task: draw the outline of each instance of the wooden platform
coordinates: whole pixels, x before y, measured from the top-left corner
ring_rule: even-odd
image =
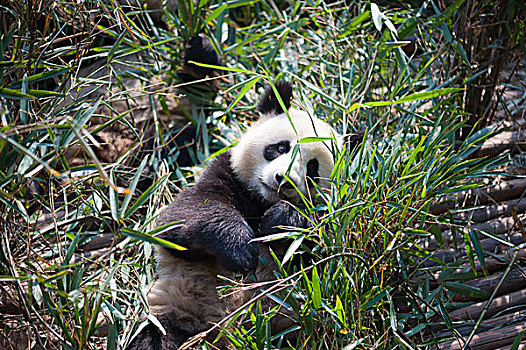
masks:
[[[433,318],[434,325],[428,331],[428,341],[444,340],[435,345],[438,349],[445,350],[469,349],[488,350],[510,349],[515,341],[520,341],[519,349],[526,349],[526,336],[521,337],[526,331],[526,178],[510,178],[496,179],[494,183],[483,188],[469,191],[450,197],[445,201],[432,206],[433,214],[442,214],[451,211],[459,227],[453,231],[443,228],[442,233],[444,244],[440,245],[434,238],[421,242],[423,246],[434,252],[434,256],[451,266],[458,262],[457,268],[449,270],[446,275],[445,270],[435,272],[428,281],[434,290],[441,288],[453,293],[451,299],[447,306],[449,321],[442,314]],[[487,276],[472,247],[475,258],[476,275],[469,263],[463,234],[470,231],[477,235],[483,252]],[[522,144],[513,146],[513,142],[496,142],[496,148],[485,147],[481,155],[490,155],[513,147],[512,151],[518,149]],[[429,260],[425,262],[429,267],[438,266],[436,262]]]

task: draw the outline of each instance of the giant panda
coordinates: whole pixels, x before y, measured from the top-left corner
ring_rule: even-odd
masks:
[[[233,278],[236,274],[256,271],[256,276],[265,274],[258,265],[261,244],[253,241],[254,237],[267,235],[279,225],[306,228],[309,224],[309,220],[292,208],[289,203],[301,204],[299,190],[304,196],[311,197],[315,194],[314,182],[322,185],[330,176],[334,166],[333,156],[334,145],[342,145],[343,139],[329,124],[303,111],[291,109],[292,87],[288,82],[277,82],[275,87],[288,113],[282,107],[271,87],[267,87],[258,105],[262,117],[248,128],[234,147],[213,160],[193,187],[183,190],[161,215],[158,221],[159,226],[174,222],[181,223],[159,235],[164,239],[187,248],[185,251],[156,247],[157,277],[147,297],[150,311],[158,320],[166,331],[165,336],[152,324],[146,327],[132,342],[130,349],[176,349],[190,337],[208,329],[243,304],[246,299],[246,292],[235,292],[219,298],[217,288],[225,283],[218,275]],[[323,141],[304,143],[297,142],[306,137],[323,137]],[[355,135],[352,141],[356,143],[361,137]],[[294,152],[295,147],[300,151]]]

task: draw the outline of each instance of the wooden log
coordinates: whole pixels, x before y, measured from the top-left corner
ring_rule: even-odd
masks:
[[[509,251],[508,253],[502,254],[498,256],[500,258],[490,257],[485,257],[484,261],[486,265],[487,270],[490,275],[502,270],[506,268],[511,260],[513,253]],[[455,272],[460,273],[469,269],[472,269],[468,261],[460,266]],[[526,258],[526,249],[521,249],[517,251],[517,259],[522,259]],[[475,263],[475,270],[479,273],[483,273],[483,269],[480,261],[476,260]]]
[[[511,216],[512,210],[513,208],[517,214],[520,214],[526,212],[526,198],[521,199],[516,199],[510,200],[505,202],[492,205],[484,206],[467,211],[456,214],[455,217],[461,220],[471,221],[477,223],[484,222],[503,216]]]
[[[474,336],[469,344],[469,349],[486,350],[492,350],[496,348],[512,344],[519,332],[526,330],[526,323],[522,323],[520,324],[507,326],[502,328],[481,333]],[[441,350],[460,350],[465,345],[456,340],[451,341],[439,344],[438,347]]]
[[[477,334],[489,331],[497,327],[504,325],[509,325],[519,323],[526,323],[526,310],[520,310],[522,311],[517,311],[497,317],[491,319],[483,320],[480,324],[477,330]],[[470,334],[474,327],[476,320],[475,320],[464,325],[456,326],[455,330],[463,336],[467,336]],[[451,331],[447,331],[441,332],[435,334],[435,338],[440,338],[452,335]]]
[[[458,251],[453,247],[442,249],[434,253],[435,257],[444,262],[450,262],[460,257],[461,258],[466,257],[466,250],[464,244],[459,244]],[[510,247],[492,238],[480,239],[481,246],[484,251],[496,253],[503,250],[509,249]],[[518,245],[526,242],[526,240],[521,233],[514,233],[508,236],[499,237],[505,240],[514,245]],[[427,266],[436,266],[437,264],[429,260],[424,264]]]
[[[78,264],[80,263],[85,265],[95,263],[101,258],[109,254],[114,251],[114,249],[108,248],[102,248],[102,249],[76,253],[73,256],[73,264]]]
[[[471,229],[479,231],[485,231],[490,232],[496,235],[501,235],[509,232],[515,225],[517,221],[513,216],[507,216],[509,217],[504,217],[491,220],[487,222],[479,223],[471,226]],[[522,222],[526,220],[526,214],[521,214],[516,217]]]
[[[512,270],[506,277],[497,292],[497,296],[508,294],[516,291],[520,289],[526,288],[526,275],[524,271],[520,270]],[[503,272],[489,276],[488,278],[483,278],[465,282],[466,285],[477,288],[483,291],[487,292],[488,296],[492,293],[505,273]],[[480,298],[459,294],[455,294],[453,300],[457,302],[476,300],[480,300]]]
[[[490,275],[503,270],[508,266],[511,260],[512,256],[512,252],[506,252],[506,253],[498,255],[498,257],[486,256],[484,260],[486,265],[487,270]],[[470,263],[466,261],[466,262],[461,264],[453,273],[454,274],[464,273],[469,271],[473,271]],[[435,287],[439,285],[438,280],[442,271],[442,270],[430,273],[433,278],[429,281],[431,286]],[[481,263],[477,260],[475,260],[475,270],[478,277],[482,277],[484,272]],[[526,259],[526,249],[521,249],[517,251],[517,259]],[[422,283],[425,279],[426,275],[422,274],[415,278],[413,282],[416,284]],[[464,254],[463,258],[467,259]]]
[[[37,228],[41,228],[45,225],[50,223],[54,221],[58,221],[62,220],[65,216],[66,212],[65,210],[59,210],[53,213],[47,213],[43,214],[38,218],[36,222],[36,226]]]
[[[518,346],[518,350],[525,350],[526,348],[526,341],[525,343],[523,339],[523,343],[522,343]],[[509,345],[507,346],[496,349],[494,350],[510,350],[510,346]]]
[[[479,150],[476,154],[476,157],[489,157],[498,155],[505,151],[509,150],[512,152],[517,152],[521,150],[526,150],[526,145],[524,136],[519,133],[515,131],[505,131],[507,132],[502,132],[495,136],[489,139],[484,142]]]
[[[83,251],[90,251],[99,250],[103,248],[106,248],[114,244],[118,244],[119,243],[126,238],[125,236],[117,238],[116,239],[114,234],[109,233],[107,234],[102,234],[94,236],[87,242],[79,246],[79,249]]]
[[[477,236],[482,239],[488,237],[480,231],[486,231],[494,234],[495,235],[501,235],[509,233],[513,229],[517,222],[513,216],[508,216],[510,217],[499,218],[488,221],[489,222],[480,223],[464,228],[473,230],[477,232]],[[439,249],[439,246],[434,237],[429,237],[419,243],[425,248],[429,250]],[[452,230],[448,230],[441,233],[445,242],[449,244],[454,243]],[[463,241],[462,228],[458,228],[455,232],[457,236],[457,241],[461,242]],[[517,217],[523,224],[526,220],[526,214],[517,215]],[[522,238],[526,241],[526,238]]]
[[[497,313],[509,308],[526,303],[526,290],[521,290],[516,292],[501,296],[494,299],[488,308],[486,313],[486,317],[491,317]],[[476,320],[480,315],[483,309],[486,307],[487,301],[483,301],[448,312],[450,317],[453,321],[470,320]]]
[[[432,205],[430,209],[430,212],[435,215],[443,214],[449,210],[455,208],[460,202],[463,206],[480,205],[490,203],[500,202],[513,199],[518,198],[526,191],[526,178],[520,178],[508,181],[504,181],[495,186],[473,189],[449,196],[447,196],[439,202]]]

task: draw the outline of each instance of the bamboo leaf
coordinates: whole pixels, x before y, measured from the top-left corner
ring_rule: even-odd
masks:
[[[322,298],[319,275],[317,271],[316,266],[314,266],[312,272],[312,299],[314,308],[318,309],[321,308],[322,304]]]
[[[29,89],[28,92],[31,95],[35,97],[62,97],[66,96],[62,93],[56,92],[55,91],[39,90]]]
[[[28,83],[32,83],[36,82],[55,77],[61,74],[63,74],[67,72],[71,69],[70,67],[66,67],[64,68],[60,68],[51,70],[36,74],[28,76],[27,81]],[[12,89],[19,88],[22,86],[23,80],[19,80],[17,81],[7,85],[6,87]]]
[[[465,246],[467,256],[471,267],[473,271],[476,271],[476,268],[475,264],[474,257],[471,240],[470,236],[467,231],[463,233]]]
[[[33,152],[25,147],[19,143],[13,140],[9,137],[0,132],[0,138],[4,139],[5,140],[17,149],[21,151],[21,152],[40,164],[45,167],[45,169],[49,172],[54,176],[59,177],[60,173],[52,168],[49,164],[33,154]]]
[[[380,33],[382,29],[382,14],[379,9],[379,8],[375,3],[371,3],[370,5],[371,9],[371,16],[373,20],[373,22],[376,28]]]
[[[124,216],[124,219],[129,219],[143,204],[147,202],[150,198],[157,190],[160,187],[165,183],[168,178],[166,174],[164,176],[160,178],[155,182],[144,192],[141,195],[130,208],[126,213]]]
[[[412,95],[405,96],[396,101],[397,105],[399,103],[403,103],[407,102],[424,100],[446,95],[460,91],[465,90],[462,88],[444,88],[442,89],[432,90],[424,92],[412,94]]]
[[[424,100],[438,97],[464,90],[463,88],[445,88],[441,89],[433,90],[428,91],[405,96],[395,101],[380,101],[361,103],[355,103],[349,108],[349,112],[353,111],[360,107],[374,107],[389,106],[396,105],[404,103]]]
[[[524,336],[525,331],[524,330],[517,334],[517,335],[510,349],[511,350],[518,350]]]
[[[451,331],[455,330],[454,329],[452,321],[448,312],[441,298],[438,298],[438,308],[441,314],[442,318],[445,322],[447,328]]]
[[[120,45],[128,32],[126,31],[122,31],[122,32],[117,39],[108,53],[106,60],[107,65],[108,64],[111,62],[116,51],[120,46]]]
[[[346,325],[346,317],[345,310],[341,301],[341,300],[337,294],[336,296],[336,304],[335,309],[338,316],[338,318],[342,325]]]
[[[302,277],[304,281],[304,285],[306,290],[307,290],[308,295],[311,295],[312,293],[312,283],[305,272],[305,271],[303,268],[303,266],[301,266],[301,271]]]
[[[445,22],[457,11],[464,2],[466,0],[457,0],[452,4],[448,6],[446,10],[441,13],[433,20],[432,21],[430,25],[430,29],[435,29],[442,25]]]
[[[20,91],[7,88],[0,88],[0,95],[1,97],[17,99],[35,99],[35,97],[31,95]]]
[[[138,183],[142,175],[144,169],[148,161],[149,157],[149,155],[147,155],[141,162],[135,173],[135,174],[129,187],[130,193],[126,195],[122,203],[119,216],[123,216],[124,212],[125,213],[132,198]]]
[[[55,143],[57,147],[61,147],[69,146],[76,134],[75,131],[80,132],[80,128],[84,127],[88,121],[92,116],[99,105],[102,99],[99,99],[90,107],[84,110],[79,110],[76,114],[71,124],[71,128],[55,139]]]
[[[366,11],[353,18],[352,20],[347,27],[344,32],[339,35],[338,38],[342,38],[349,35],[350,34],[358,29],[362,23],[369,19],[371,16],[371,11]]]
[[[179,250],[187,250],[187,248],[181,246],[171,242],[154,236],[148,233],[138,231],[128,228],[122,228],[122,232],[127,236],[131,237],[135,239],[148,242],[153,244],[162,246],[167,248]]]
[[[462,295],[479,299],[483,299],[488,297],[489,293],[478,288],[464,284],[465,283],[455,282],[445,282],[444,285],[447,289],[454,292]]]
[[[247,70],[236,68],[221,66],[213,65],[197,62],[191,60],[187,62],[201,67],[208,68],[216,70],[221,70],[234,72],[243,73],[251,75],[252,75],[256,73]]]
[[[116,190],[111,186],[109,186],[109,201],[111,214],[114,221],[119,222],[121,220],[118,200],[118,196]],[[116,182],[116,178],[113,169],[110,173],[110,177],[114,185]]]
[[[110,322],[108,325],[108,329],[107,344],[107,350],[116,350],[116,348],[118,332],[116,324],[114,322]]]
[[[475,231],[471,230],[469,230],[469,232],[470,240],[472,244],[478,259],[480,263],[484,273],[487,277],[489,275],[485,261],[483,249],[479,239]],[[472,271],[476,274],[476,270]]]
[[[207,22],[210,22],[216,19],[221,13],[228,8],[228,3],[224,3],[222,4],[206,17]]]
[[[281,263],[282,265],[286,264],[301,245],[305,237],[304,233],[303,235],[298,236],[291,244],[287,250],[283,259]]]
[[[77,233],[69,245],[65,256],[62,265],[63,266],[69,265],[75,251],[76,250],[81,238],[82,238],[82,234],[81,233]]]
[[[305,137],[298,140],[298,143],[309,143],[318,142],[329,141],[333,140],[332,138],[328,137]]]
[[[246,81],[243,87],[231,104],[228,107],[225,112],[225,114],[229,113],[231,110],[245,95],[261,78],[260,76],[255,76]]]
[[[22,124],[28,124],[29,106],[28,99],[21,99],[20,106],[20,119]],[[21,93],[23,94],[27,94],[29,89],[28,87],[28,83],[27,74],[24,74],[23,81],[22,79],[22,84]]]

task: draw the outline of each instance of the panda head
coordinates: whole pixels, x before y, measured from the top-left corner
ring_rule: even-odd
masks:
[[[305,112],[290,108],[292,89],[290,84],[282,82],[275,85],[284,105],[289,112],[290,120],[277,99],[271,87],[267,88],[257,108],[264,116],[251,126],[240,139],[238,144],[232,149],[232,166],[237,178],[251,190],[259,194],[264,200],[270,204],[276,203],[279,199],[285,199],[295,203],[300,203],[301,199],[298,190],[308,198],[312,198],[315,193],[314,181],[322,187],[326,185],[325,179],[329,178],[334,166],[333,154],[335,141],[339,147],[344,139],[327,123]],[[307,137],[323,138],[325,140],[305,143],[298,143],[298,141]]]

